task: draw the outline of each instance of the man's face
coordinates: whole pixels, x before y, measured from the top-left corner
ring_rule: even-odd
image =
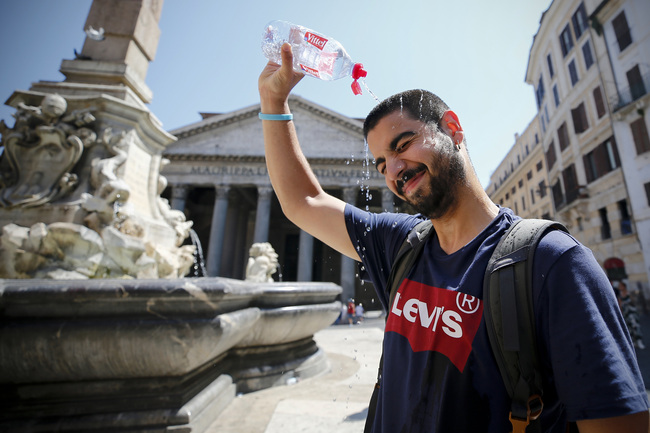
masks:
[[[375,158],[377,170],[385,176],[387,186],[391,191],[411,205],[419,212],[433,219],[442,217],[455,203],[458,185],[465,179],[463,161],[459,153],[455,151],[450,137],[419,120],[412,119],[404,112],[397,110],[381,119],[373,129],[369,131],[367,139],[369,148]]]

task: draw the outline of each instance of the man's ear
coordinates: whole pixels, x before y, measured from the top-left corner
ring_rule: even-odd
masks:
[[[440,122],[440,127],[446,134],[452,138],[454,144],[458,145],[462,143],[464,139],[464,132],[457,115],[451,110],[449,110],[444,113],[442,118]]]

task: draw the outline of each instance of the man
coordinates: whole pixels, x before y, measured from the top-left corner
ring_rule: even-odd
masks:
[[[282,46],[282,66],[269,63],[260,76],[259,86],[267,165],[272,183],[286,216],[298,226],[344,254],[364,264],[389,314],[385,332],[383,377],[373,428],[373,432],[510,432],[508,397],[490,348],[482,313],[482,282],[488,259],[501,236],[516,218],[509,209],[497,207],[484,192],[470,162],[463,130],[456,114],[434,95],[424,91],[403,92],[379,104],[368,116],[363,127],[368,144],[389,189],[420,212],[422,216],[364,212],[324,192],[300,149],[287,102],[289,93],[303,76],[293,71],[290,45]],[[533,291],[541,361],[545,372],[544,410],[541,415],[542,431],[565,432],[567,421],[576,421],[580,432],[647,432],[649,427],[647,398],[626,327],[605,276],[589,251],[571,237],[561,232],[550,232],[541,242],[535,258]],[[435,231],[390,306],[385,285],[395,255],[410,229],[425,217],[431,219]]]

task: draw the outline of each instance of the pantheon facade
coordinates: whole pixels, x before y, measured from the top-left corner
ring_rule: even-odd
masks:
[[[169,184],[163,195],[169,199],[172,207],[183,211],[194,223],[193,227],[202,245],[208,275],[244,279],[249,249],[255,242],[270,242],[279,256],[280,269],[273,277],[278,281],[330,281],[343,286],[343,300],[352,297],[371,309],[380,307],[371,284],[361,282],[358,277],[357,262],[341,255],[297,227],[284,216],[270,182],[265,162],[262,126],[258,118],[259,104],[239,110],[221,114],[203,114],[201,121],[170,131],[179,140],[166,150],[164,156],[171,162],[161,170]],[[302,148],[323,188],[346,202],[376,212],[393,211],[400,201],[388,189],[375,167],[364,143],[361,120],[346,117],[292,94],[289,102]]]

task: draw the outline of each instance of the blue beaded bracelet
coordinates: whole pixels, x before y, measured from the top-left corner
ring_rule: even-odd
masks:
[[[286,121],[294,120],[293,119],[293,114],[269,114],[259,113],[258,117],[262,120]]]

